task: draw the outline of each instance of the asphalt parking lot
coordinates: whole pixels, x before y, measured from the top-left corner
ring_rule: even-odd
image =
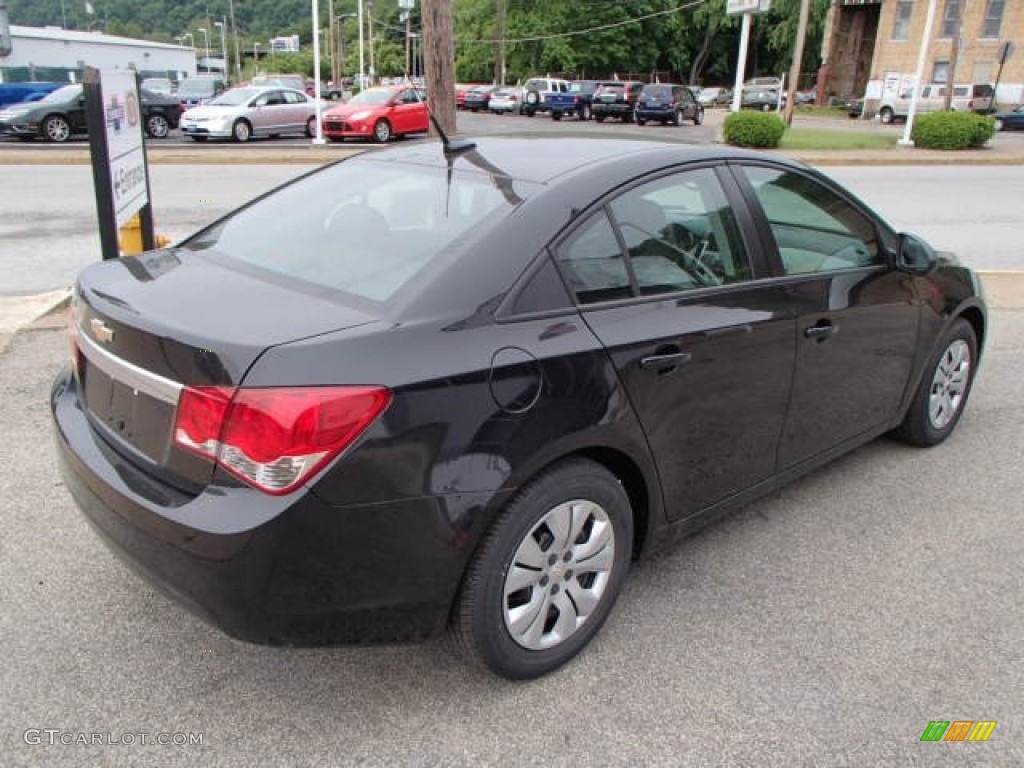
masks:
[[[606,629],[577,661],[543,680],[515,685],[463,664],[440,641],[422,645],[294,650],[243,645],[206,626],[143,584],[104,548],[71,503],[56,472],[47,402],[49,383],[67,355],[64,334],[46,322],[20,333],[0,358],[0,458],[5,527],[0,546],[2,764],[9,765],[515,765],[874,766],[947,765],[1007,766],[1024,764],[1024,673],[1020,456],[1024,449],[1024,310],[999,310],[970,408],[950,441],[927,452],[881,439],[635,567]],[[920,736],[931,720],[992,720],[998,723],[987,743],[921,743]],[[162,746],[153,743],[159,734],[201,735],[202,744]]]

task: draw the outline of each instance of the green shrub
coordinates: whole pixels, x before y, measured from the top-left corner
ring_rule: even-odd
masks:
[[[929,149],[956,150],[981,146],[991,138],[995,131],[994,120],[990,117],[968,112],[937,112],[918,116],[913,129],[912,137],[916,146]]]
[[[778,146],[786,127],[784,121],[774,114],[749,111],[741,111],[730,114],[724,122],[723,133],[724,141],[729,144],[742,147],[769,148],[774,148]]]

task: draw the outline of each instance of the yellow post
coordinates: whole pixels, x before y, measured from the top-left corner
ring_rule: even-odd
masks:
[[[142,229],[140,215],[137,213],[120,228],[120,245],[121,253],[126,256],[137,255],[143,252]],[[170,239],[164,236],[156,235],[154,239],[157,248],[162,248],[170,244]]]

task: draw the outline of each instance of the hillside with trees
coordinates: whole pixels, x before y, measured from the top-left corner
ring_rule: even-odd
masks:
[[[506,81],[513,82],[542,72],[578,77],[643,76],[697,83],[729,83],[735,63],[739,18],[725,15],[725,0],[454,0],[457,75],[460,80],[487,81],[495,79],[503,8],[506,48]],[[228,16],[228,0],[46,0],[7,0],[12,24],[32,26],[56,25],[78,30],[99,29],[115,35],[172,42],[189,32],[199,45],[198,28],[210,30],[212,47],[217,48],[213,22]],[[271,37],[298,34],[304,47],[310,43],[312,31],[309,0],[235,0],[235,15],[242,46],[249,51],[257,41],[264,52]],[[772,10],[755,17],[747,74],[780,74],[790,66],[799,0],[775,0]],[[401,75],[405,64],[405,30],[397,0],[364,0],[368,15],[374,19],[374,51],[379,75]],[[813,0],[804,71],[815,71],[828,0]],[[356,24],[349,19],[340,25],[345,38],[345,72],[357,71]],[[312,73],[312,59],[307,51],[277,63]],[[355,13],[357,0],[333,0],[335,16]],[[321,24],[327,26],[327,1],[321,0]],[[413,32],[418,28],[418,6],[413,12]]]

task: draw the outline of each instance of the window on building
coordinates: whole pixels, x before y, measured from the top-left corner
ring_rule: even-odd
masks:
[[[938,60],[934,62],[931,81],[935,83],[947,83],[948,81],[950,61],[946,60]]]
[[[988,0],[986,5],[985,16],[982,25],[981,38],[999,38],[1001,23],[1004,11],[1005,0]]]
[[[913,0],[900,0],[896,6],[896,12],[892,35],[892,40],[908,40],[911,17],[913,12]]]
[[[961,4],[960,0],[946,0],[940,36],[943,39],[952,39],[959,19],[961,14]]]

